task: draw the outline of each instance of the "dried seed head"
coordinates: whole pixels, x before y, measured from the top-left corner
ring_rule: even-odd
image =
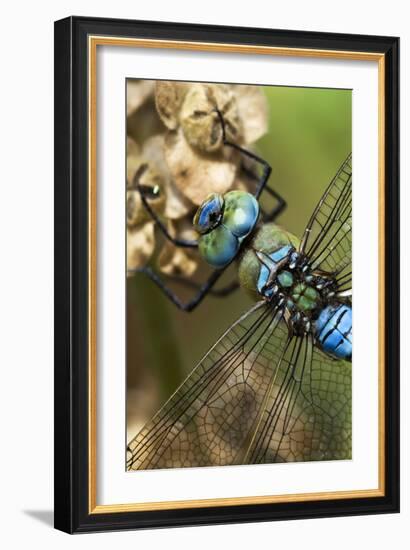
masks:
[[[268,106],[266,97],[260,86],[240,85],[236,85],[234,89],[237,107],[242,124],[243,140],[245,144],[252,144],[260,138],[267,132],[268,126]]]
[[[151,216],[145,207],[141,199],[141,193],[136,185],[139,184],[144,190],[144,196],[151,207],[155,212],[159,214],[163,212],[165,205],[165,198],[163,178],[154,161],[149,162],[144,153],[132,139],[128,138],[127,141],[127,225],[130,229],[150,220]]]
[[[141,162],[140,155],[140,148],[136,142],[130,137],[127,137],[127,186],[128,188],[131,184],[134,176]]]
[[[191,147],[185,138],[181,129],[171,133],[166,136],[165,143],[165,157],[175,183],[180,192],[196,205],[200,205],[205,198],[212,192],[223,194],[231,188],[235,176],[238,157],[232,155],[232,159],[226,159],[223,151],[211,157],[202,155],[195,149]]]
[[[149,80],[133,80],[135,79],[127,81],[127,116],[129,116],[140,108],[147,100],[153,94],[155,85],[155,81]]]
[[[141,187],[141,193],[138,188],[127,189],[127,227],[137,226],[153,218],[144,205],[141,198],[142,191],[147,202],[154,212],[160,214],[163,212],[165,204],[165,195],[163,189],[162,181],[160,175],[153,169],[146,164],[139,165],[144,171],[138,179],[138,182]]]
[[[142,266],[149,260],[155,248],[154,229],[155,222],[151,221],[136,227],[127,229],[127,269],[132,270]],[[133,273],[127,273],[130,275]]]
[[[127,130],[132,139],[127,140],[127,196],[128,260],[130,269],[143,265],[154,254],[155,242],[155,223],[142,202],[140,192],[135,185],[135,178],[143,186],[146,200],[150,206],[161,218],[173,235],[180,237],[189,228],[192,233],[192,217],[196,207],[211,193],[225,193],[233,188],[253,191],[254,183],[241,167],[244,158],[231,148],[224,146],[222,127],[217,111],[223,116],[226,140],[247,147],[264,134],[267,128],[267,106],[263,90],[256,86],[175,82],[129,81],[127,85]],[[160,270],[171,275],[191,275],[198,266],[194,251],[177,249],[161,239],[163,246],[158,256],[158,265]],[[183,237],[192,240],[195,236],[187,234]]]
[[[165,218],[173,220],[179,219],[185,216],[191,212],[193,208],[192,204],[181,192],[175,184],[165,157],[164,135],[156,135],[145,142],[143,149],[143,153],[144,157],[151,165],[155,166],[156,170],[161,174],[165,198],[165,205],[163,213]]]
[[[178,248],[168,241],[166,241],[158,257],[158,266],[161,272],[165,273],[172,276],[181,276],[190,277],[196,270],[198,266],[198,256],[195,251],[188,249]],[[195,240],[198,236],[192,228],[192,225],[186,218],[175,222],[169,222],[168,229],[172,236],[177,236],[189,240]]]
[[[210,153],[217,151],[223,147],[223,133],[220,119],[216,111],[220,111],[224,119],[227,139],[238,143],[242,141],[242,125],[239,116],[235,97],[231,88],[226,85],[195,84],[191,86],[185,97],[180,114],[180,123],[189,144],[203,152]]]
[[[168,81],[160,81],[156,83],[155,92],[155,100],[158,113],[161,119],[167,128],[171,130],[176,129],[179,123],[179,113],[183,99],[190,85],[188,83]]]

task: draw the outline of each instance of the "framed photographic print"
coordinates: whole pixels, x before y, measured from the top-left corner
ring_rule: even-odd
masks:
[[[69,533],[107,530],[398,512],[399,506],[399,151],[398,110],[399,38],[71,17],[55,23],[55,527]]]

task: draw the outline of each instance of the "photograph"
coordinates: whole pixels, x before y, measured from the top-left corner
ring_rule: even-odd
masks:
[[[255,0],[251,3],[77,0],[70,2],[5,3],[3,8],[1,105],[3,206],[2,213],[2,343],[3,389],[0,401],[2,423],[2,546],[7,550],[35,548],[65,550],[128,548],[139,550],[250,550],[266,541],[268,548],[403,550],[409,531],[410,402],[407,398],[410,314],[407,278],[402,266],[409,266],[410,232],[408,169],[408,108],[403,110],[400,98],[409,96],[410,30],[405,3],[345,2],[337,9],[324,0],[271,3]]]
[[[119,19],[68,17],[55,23],[55,198],[56,302],[55,417],[60,428],[55,434],[56,528],[69,533],[391,513],[399,510],[399,361],[398,116],[399,38],[392,36],[348,34]]]
[[[126,212],[126,408],[126,449],[124,465],[126,471],[342,460],[352,460],[352,369],[357,368],[352,357],[352,165],[352,90],[183,81],[126,79],[126,190],[122,190]]]

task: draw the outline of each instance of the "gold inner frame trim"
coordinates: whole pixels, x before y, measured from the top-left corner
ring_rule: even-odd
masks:
[[[89,476],[88,492],[89,500],[89,514],[131,512],[258,504],[380,497],[385,495],[385,322],[385,120],[385,55],[380,53],[325,50],[216,43],[96,36],[90,35],[88,39],[88,112],[89,137],[88,174],[89,221],[88,233],[89,255],[88,263],[89,281],[89,315],[88,320],[89,332],[89,362],[88,367],[89,389],[89,432],[88,436]],[[311,493],[190,500],[97,505],[97,456],[96,452],[97,422],[96,418],[97,412],[96,378],[97,374],[96,332],[97,314],[96,294],[97,276],[96,268],[97,262],[96,200],[97,184],[97,131],[96,108],[97,86],[97,46],[112,46],[159,49],[172,49],[228,53],[240,53],[279,56],[343,59],[378,62],[378,136],[379,170],[378,174],[379,252],[379,308],[378,331],[379,335],[378,396],[378,433],[379,437],[378,462],[378,489],[343,491],[332,491]]]

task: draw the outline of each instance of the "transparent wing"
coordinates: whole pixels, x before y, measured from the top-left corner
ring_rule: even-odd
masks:
[[[245,449],[257,424],[287,339],[287,330],[282,320],[282,313],[273,305],[260,301],[235,323],[225,333],[154,417],[128,445],[127,469],[131,470],[159,468],[220,465],[241,463]]]
[[[351,458],[351,364],[341,361],[335,361],[315,347],[311,335],[296,337],[289,341],[284,351],[272,390],[258,430],[248,456],[248,463],[261,463],[347,459]]]
[[[308,223],[301,242],[300,251],[309,257],[313,268],[334,274],[339,284],[339,291],[348,290],[351,286],[351,248],[352,220],[352,160],[350,154],[342,165],[320,200]]]

